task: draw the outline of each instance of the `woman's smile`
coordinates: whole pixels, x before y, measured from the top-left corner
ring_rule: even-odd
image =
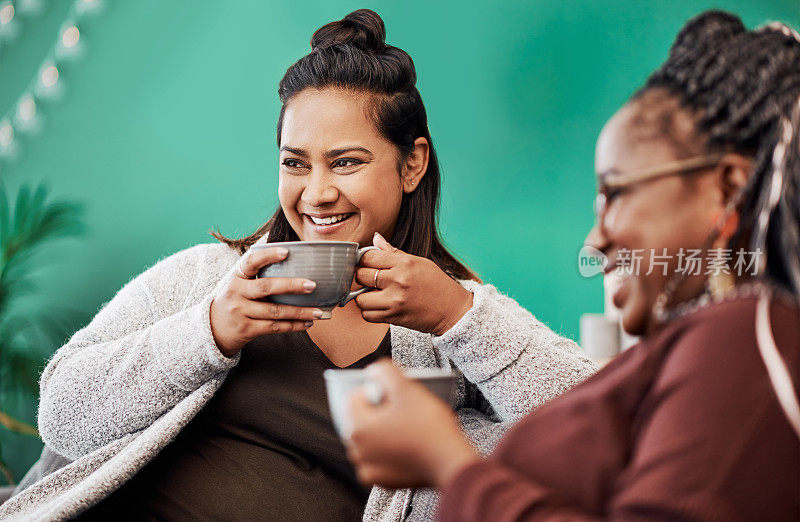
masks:
[[[335,213],[327,212],[323,213],[319,212],[302,212],[303,220],[303,227],[311,234],[315,234],[325,236],[339,235],[344,237],[358,226],[358,212],[351,212]]]

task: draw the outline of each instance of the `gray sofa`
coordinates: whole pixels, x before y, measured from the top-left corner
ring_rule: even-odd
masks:
[[[15,490],[15,486],[2,486],[0,489],[0,505],[11,497]]]
[[[57,470],[70,463],[71,461],[53,451],[46,445],[42,449],[40,457],[34,465],[29,470],[17,486],[0,487],[0,505],[16,493],[23,490],[34,483]]]

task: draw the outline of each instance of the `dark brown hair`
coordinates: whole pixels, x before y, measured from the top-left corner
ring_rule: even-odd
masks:
[[[329,23],[317,30],[311,38],[312,51],[289,67],[279,85],[278,93],[282,104],[277,126],[277,142],[280,147],[283,118],[286,106],[293,96],[308,88],[340,88],[371,95],[370,112],[376,128],[384,137],[400,149],[400,165],[414,149],[415,139],[425,137],[429,144],[429,164],[415,191],[403,195],[391,243],[405,252],[432,260],[452,278],[480,280],[473,272],[454,257],[444,246],[438,234],[437,221],[440,186],[440,168],[428,128],[426,111],[416,84],[416,71],[412,60],[406,52],[385,43],[385,26],[379,15],[369,9],[360,9],[349,14],[341,20]],[[251,235],[240,239],[229,239],[216,232],[211,232],[214,237],[242,253],[266,233],[270,242],[297,241],[298,237],[279,207],[271,218]]]

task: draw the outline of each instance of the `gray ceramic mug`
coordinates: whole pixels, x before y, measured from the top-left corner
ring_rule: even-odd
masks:
[[[320,319],[331,319],[332,309],[337,306],[343,306],[362,293],[376,289],[370,287],[366,287],[350,292],[356,266],[360,263],[362,257],[367,251],[377,249],[374,245],[362,248],[356,242],[326,241],[296,241],[253,245],[252,249],[283,247],[290,252],[283,261],[263,267],[258,273],[257,278],[277,277],[286,278],[304,278],[314,281],[317,285],[314,291],[309,294],[284,294],[272,295],[267,298],[268,302],[304,307],[318,307],[324,312]]]

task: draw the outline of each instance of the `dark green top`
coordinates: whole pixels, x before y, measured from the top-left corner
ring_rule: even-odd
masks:
[[[243,348],[241,359],[216,394],[170,445],[126,484],[82,515],[78,519],[197,520],[360,520],[369,491],[359,484],[331,421],[322,374],[327,369],[336,368],[305,332],[265,336],[254,340]],[[377,349],[347,368],[361,368],[380,357],[391,355],[390,336],[388,332]]]

